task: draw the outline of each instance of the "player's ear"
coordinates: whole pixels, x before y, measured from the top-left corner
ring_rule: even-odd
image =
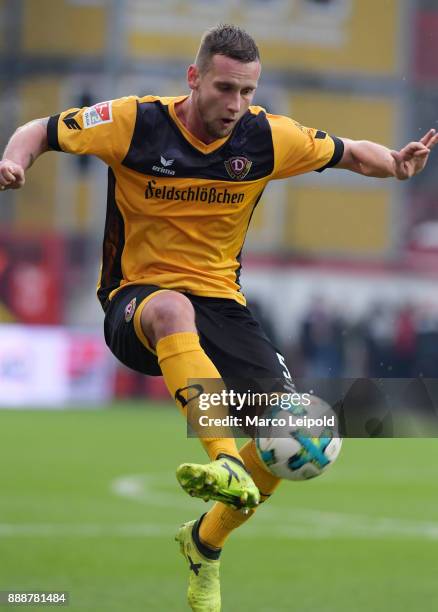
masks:
[[[198,88],[199,80],[200,76],[199,69],[196,65],[197,64],[192,64],[188,67],[187,74],[187,81],[190,89],[194,90]]]

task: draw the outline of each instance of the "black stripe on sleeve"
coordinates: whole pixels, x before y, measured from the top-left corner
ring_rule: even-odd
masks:
[[[47,131],[48,145],[52,150],[61,151],[58,138],[58,123],[60,115],[58,114],[50,117],[47,126]]]
[[[325,165],[321,168],[316,170],[316,172],[322,172],[326,169],[337,165],[341,161],[344,151],[344,144],[342,140],[332,135],[331,137],[334,143],[334,150],[333,155],[330,161]]]

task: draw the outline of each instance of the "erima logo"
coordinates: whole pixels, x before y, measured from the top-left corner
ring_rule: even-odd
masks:
[[[161,154],[160,159],[160,161],[162,165],[163,166],[157,166],[155,165],[151,168],[156,172],[158,172],[162,174],[171,175],[171,176],[175,175],[175,171],[173,170],[168,169],[168,167],[173,165],[172,164],[174,163],[174,159],[168,159],[164,158]]]
[[[79,111],[73,111],[65,116],[63,119],[64,124],[66,125],[68,129],[78,130],[82,130],[80,126],[74,117],[78,114]]]

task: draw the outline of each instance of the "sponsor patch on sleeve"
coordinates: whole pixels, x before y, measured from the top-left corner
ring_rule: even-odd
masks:
[[[88,108],[84,111],[83,118],[83,125],[85,129],[97,126],[98,125],[113,122],[112,113],[112,101],[108,101],[106,102],[102,102]]]

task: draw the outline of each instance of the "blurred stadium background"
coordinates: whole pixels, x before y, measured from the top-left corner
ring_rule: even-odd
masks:
[[[26,188],[0,196],[0,405],[28,409],[0,413],[2,472],[0,479],[0,566],[1,588],[73,588],[79,610],[182,610],[183,580],[169,544],[170,526],[198,511],[196,503],[176,494],[170,475],[168,488],[139,507],[113,495],[105,483],[152,466],[151,478],[155,488],[157,455],[168,475],[189,450],[196,455],[196,441],[187,442],[174,414],[155,403],[168,398],[161,379],[143,378],[116,364],[104,346],[101,331],[103,315],[95,297],[106,203],[106,170],[98,160],[51,153],[42,157],[28,173]],[[375,140],[395,149],[422,135],[430,127],[438,128],[438,3],[433,0],[0,0],[0,149],[16,126],[34,118],[128,94],[174,95],[186,92],[185,71],[194,56],[202,31],[219,22],[239,23],[256,37],[261,51],[264,71],[255,103],[341,137]],[[410,182],[370,180],[343,171],[308,175],[270,185],[258,207],[246,243],[243,273],[244,293],[271,335],[287,356],[293,376],[438,377],[438,157],[435,151],[425,172]],[[304,494],[288,490],[273,507],[272,521],[280,524],[292,504],[299,504],[296,522],[290,516],[271,547],[256,527],[234,547],[233,570],[245,584],[244,553],[258,559],[250,538],[266,547],[281,569],[261,554],[252,585],[267,585],[263,604],[249,588],[224,595],[230,610],[289,610],[296,595],[304,611],[415,609],[419,601],[438,603],[430,561],[438,533],[436,474],[432,443],[401,441],[349,441],[337,467],[321,483],[310,483]],[[76,407],[61,413],[27,410],[32,407]],[[165,453],[157,446],[169,432],[175,445]],[[108,421],[87,409],[93,405],[107,407]],[[131,494],[139,482],[122,485]],[[312,576],[321,586],[320,595],[312,584]],[[299,550],[300,564],[290,560]],[[315,545],[320,565],[315,569]],[[410,567],[416,566],[414,584]]]
[[[264,70],[256,102],[273,112],[288,114],[305,124],[342,136],[375,140],[396,148],[437,126],[436,43],[438,27],[438,8],[432,0],[369,0],[222,1],[50,0],[0,0],[0,144],[3,148],[14,127],[33,118],[127,94],[174,94],[186,92],[185,69],[194,56],[202,30],[219,21],[237,22],[252,32],[260,44]],[[438,376],[438,241],[437,162],[434,155],[425,173],[407,183],[366,179],[346,172],[327,172],[272,184],[257,209],[246,244],[243,277],[246,295],[287,357],[295,376]],[[0,212],[0,322],[83,328],[69,340],[68,378],[75,377],[74,389],[82,377],[91,380],[90,370],[101,371],[107,357],[101,350],[100,328],[102,316],[95,294],[106,201],[106,170],[99,160],[48,153],[29,172],[27,189],[3,194]],[[114,368],[115,393],[122,396],[162,393],[162,385]],[[15,338],[16,352],[0,351],[1,384],[8,384],[7,373],[29,372]],[[23,330],[25,339],[33,328]]]

